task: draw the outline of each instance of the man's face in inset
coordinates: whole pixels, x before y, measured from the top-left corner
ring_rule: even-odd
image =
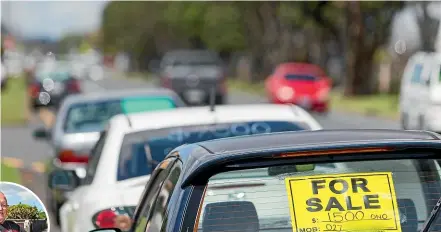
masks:
[[[6,220],[8,207],[6,196],[2,193],[0,191],[0,223],[2,223]]]

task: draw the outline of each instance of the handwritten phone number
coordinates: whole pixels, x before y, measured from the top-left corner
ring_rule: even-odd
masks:
[[[317,218],[312,218],[312,223],[326,223],[325,226],[325,231],[345,231],[342,224],[341,223],[357,221],[367,221],[367,220],[371,221],[380,220],[378,221],[385,220],[390,220],[391,218],[385,213],[376,214],[374,213],[367,214],[362,211],[358,211],[352,212],[353,211],[348,211],[346,212],[337,212],[329,213],[327,214],[327,218],[325,220],[321,220]],[[338,224],[332,224],[334,223],[340,223]]]

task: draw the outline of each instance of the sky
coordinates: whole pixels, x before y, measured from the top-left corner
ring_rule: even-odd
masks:
[[[109,0],[92,1],[17,1],[1,1],[2,9],[2,21],[24,36],[29,37],[34,37],[51,39],[55,40],[61,38],[65,33],[84,32],[88,32],[93,31],[99,28],[102,12]],[[393,25],[391,41],[393,45],[398,40],[404,40],[409,48],[418,46],[419,42],[418,28],[415,22],[415,10],[409,8],[398,14]],[[429,9],[430,13],[434,16],[441,19],[441,2],[432,3]],[[438,39],[440,51],[441,49],[441,34]]]
[[[82,32],[90,32],[99,28],[100,24],[102,11],[108,2],[103,0],[99,1],[5,1],[1,0],[1,16],[2,22],[9,26],[13,30],[26,37],[30,37],[54,39],[58,39],[67,33]]]
[[[27,204],[32,206],[36,206],[39,210],[44,210],[43,206],[41,204],[32,192],[22,187],[15,185],[7,183],[0,183],[0,191],[2,191],[6,196],[8,203],[9,206],[15,205],[20,203]]]

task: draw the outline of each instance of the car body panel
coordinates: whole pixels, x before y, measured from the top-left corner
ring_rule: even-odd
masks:
[[[117,177],[118,159],[124,137],[128,133],[150,130],[183,126],[202,125],[212,125],[218,123],[236,123],[253,121],[278,120],[308,125],[308,129],[317,130],[323,129],[311,116],[296,106],[263,104],[261,105],[250,105],[218,106],[215,111],[211,111],[206,107],[179,108],[171,111],[167,110],[144,113],[138,113],[126,115],[119,115],[115,116],[110,120],[105,144],[99,161],[96,169],[94,178],[90,185],[86,187],[81,187],[72,196],[63,206],[63,215],[61,221],[64,223],[74,219],[73,225],[77,225],[81,224],[81,231],[85,231],[93,229],[92,224],[87,224],[77,223],[86,220],[92,220],[88,217],[96,213],[97,208],[105,208],[100,201],[95,201],[94,206],[90,207],[84,203],[79,203],[77,209],[72,214],[68,213],[72,207],[77,202],[81,202],[83,198],[89,194],[99,195],[104,202],[111,201],[114,207],[121,206],[131,206],[126,202],[132,202],[136,200],[135,206],[143,192],[138,189],[144,190],[145,185],[150,175],[146,176],[145,179],[139,177],[139,181],[122,181],[130,184],[125,185],[124,195],[119,195],[119,198],[114,197],[110,200],[101,192],[107,189],[107,185],[111,188],[118,183]],[[73,232],[77,230],[62,230],[65,231]],[[119,190],[112,190],[116,194]]]
[[[79,95],[71,95],[66,98],[61,105],[60,109],[58,110],[56,120],[54,125],[51,129],[51,140],[48,142],[52,145],[54,155],[50,170],[56,169],[77,170],[81,172],[85,172],[85,164],[68,163],[64,164],[58,161],[57,155],[60,150],[73,150],[82,154],[88,154],[99,139],[99,132],[77,133],[65,133],[63,127],[70,107],[74,104],[88,102],[97,102],[103,100],[121,99],[125,97],[142,96],[168,96],[173,99],[177,107],[185,107],[185,104],[179,96],[170,90],[157,88],[155,89],[147,89],[135,89],[118,91],[90,93]],[[70,191],[59,193],[55,191],[49,193],[49,198],[55,199],[58,194],[58,204],[61,204],[68,199],[65,198],[70,195]]]
[[[204,195],[206,184],[210,178],[220,172],[246,169],[247,165],[253,163],[255,167],[269,167],[264,162],[258,163],[277,154],[285,154],[302,151],[313,151],[322,150],[323,154],[315,156],[327,161],[343,162],[359,160],[370,153],[364,153],[354,154],[353,148],[367,149],[383,147],[391,150],[372,150],[372,155],[379,154],[377,160],[385,159],[384,154],[388,152],[392,155],[397,155],[398,159],[402,158],[403,152],[410,151],[406,157],[416,156],[414,152],[423,149],[432,152],[432,158],[436,158],[438,152],[441,148],[441,137],[437,133],[418,131],[381,130],[342,130],[330,131],[322,130],[316,131],[290,132],[238,137],[214,140],[181,146],[173,150],[166,159],[175,159],[182,163],[182,171],[174,189],[166,213],[167,219],[162,227],[169,231],[192,231],[199,214],[199,210],[203,203],[201,199]],[[146,189],[135,211],[133,226],[139,221],[145,198],[148,193],[148,189]],[[293,164],[306,162],[303,158],[310,156],[306,154],[295,161],[294,159],[288,162],[286,158],[280,160],[279,165],[287,163]],[[329,159],[327,152],[337,150],[341,151],[346,149],[347,155],[336,155]],[[328,171],[317,169],[318,173]],[[153,174],[154,177],[158,171],[158,167]],[[130,231],[135,231],[136,228],[132,227]],[[252,138],[262,138],[257,141]],[[284,215],[289,215],[285,210]],[[427,156],[421,155],[422,159]],[[286,192],[285,188],[280,191]],[[426,212],[420,215],[427,215]],[[313,162],[321,163],[317,160]],[[273,204],[268,207],[273,208]],[[245,166],[240,167],[241,163]]]
[[[218,98],[226,95],[227,93],[225,82],[226,78],[223,68],[221,59],[217,53],[207,50],[177,50],[175,51],[171,51],[165,54],[161,62],[159,74],[160,82],[163,88],[164,87],[172,89],[176,92],[189,104],[203,104],[209,103],[210,94],[213,88],[215,89],[215,93]]]
[[[409,58],[402,74],[399,98],[399,104],[401,119],[401,125],[403,129],[418,130],[429,130],[437,132],[441,132],[441,124],[439,120],[439,115],[441,112],[441,52],[417,52]]]
[[[271,75],[265,80],[265,87],[268,99],[273,103],[280,104],[291,103],[296,104],[308,110],[322,112],[328,112],[329,97],[328,95],[333,83],[330,78],[326,76],[325,72],[318,66],[312,64],[298,63],[284,63],[279,65]]]

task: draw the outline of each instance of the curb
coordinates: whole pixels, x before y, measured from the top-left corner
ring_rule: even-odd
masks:
[[[26,167],[24,164],[24,161],[21,159],[10,157],[1,157],[1,163],[2,163],[7,166],[14,168],[21,169],[25,169],[30,170],[37,173],[44,173],[46,170],[46,164],[42,162],[33,162],[30,167]]]

